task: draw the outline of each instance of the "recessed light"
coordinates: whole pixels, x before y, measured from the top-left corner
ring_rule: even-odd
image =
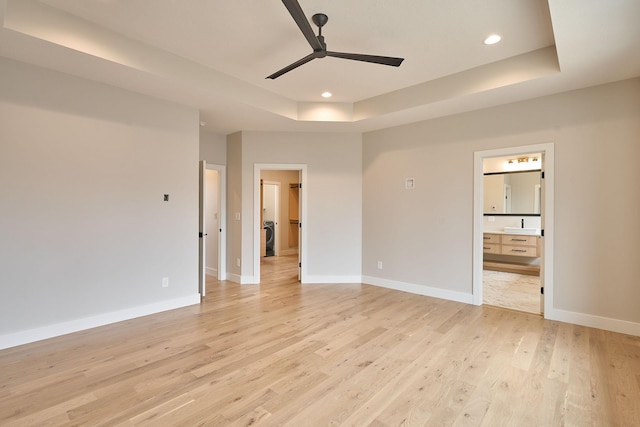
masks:
[[[496,34],[493,34],[489,36],[484,40],[484,44],[489,45],[495,44],[497,43],[501,40],[501,36],[500,36]]]
[[[326,91],[321,94],[321,96],[324,98],[329,98],[333,95],[331,94],[333,93]]]

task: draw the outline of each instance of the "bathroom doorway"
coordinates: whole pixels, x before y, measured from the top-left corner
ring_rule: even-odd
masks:
[[[488,304],[546,315],[553,306],[553,143],[476,152],[474,162],[474,233],[473,302],[477,305]],[[515,212],[518,197],[516,180],[510,183],[511,193],[511,212],[502,212],[499,207],[504,206],[504,193],[500,190],[496,200],[491,200],[491,187],[485,188],[485,160],[508,158],[515,162],[525,163],[525,159],[532,161],[531,153],[539,153],[541,183],[539,188],[530,183],[532,197],[526,197],[531,209],[537,204],[540,210],[538,216],[528,211]],[[527,259],[532,266],[533,270],[494,271],[499,269],[485,269],[485,253],[494,254],[506,254],[507,261]],[[517,303],[509,303],[511,295],[500,295],[500,290],[509,287],[516,291],[513,295],[517,296],[517,289],[524,290],[525,306],[521,306]],[[533,261],[536,257],[529,255],[539,255],[539,267]],[[518,268],[528,262],[516,262]],[[520,165],[523,170],[531,166]],[[508,257],[512,250],[516,256]],[[536,267],[540,273],[533,274]],[[530,215],[516,215],[524,212]],[[504,181],[499,185],[503,188]]]
[[[534,314],[541,314],[540,248],[541,220],[537,190],[540,186],[542,162],[540,153],[527,153],[516,156],[485,158],[483,162],[484,181],[483,256],[483,304],[516,310]]]

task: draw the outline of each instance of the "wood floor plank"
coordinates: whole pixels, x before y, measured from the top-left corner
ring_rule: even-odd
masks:
[[[485,268],[483,271],[483,303],[489,305],[521,311],[534,314],[541,314],[540,295],[540,280],[539,271],[527,274],[526,272],[514,270],[513,272],[499,271],[490,271]]]
[[[369,426],[473,425],[477,426],[516,425],[635,426],[640,418],[640,338],[565,323],[543,320],[540,316],[492,307],[479,307],[360,284],[301,284],[297,280],[297,257],[271,257],[263,262],[261,285],[240,285],[207,277],[207,296],[201,304],[0,351],[0,425],[5,426],[239,426],[258,425],[315,426],[320,425]]]

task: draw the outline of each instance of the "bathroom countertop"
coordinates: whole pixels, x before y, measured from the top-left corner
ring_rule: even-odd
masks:
[[[502,229],[484,229],[483,231],[484,233],[497,234],[519,235],[523,235],[534,236],[540,237],[541,235],[540,231],[534,232],[522,232],[506,231]]]

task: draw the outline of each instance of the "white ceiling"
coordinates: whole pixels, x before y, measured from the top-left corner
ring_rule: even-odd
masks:
[[[358,0],[344,1],[298,0],[308,17],[320,11],[330,17],[323,31],[329,50],[404,57],[406,61],[398,68],[333,58],[316,59],[273,81],[264,77],[311,53],[311,49],[281,0],[0,0],[0,17],[4,22],[0,38],[0,55],[198,108],[208,131],[225,134],[240,130],[368,131],[633,77],[640,76],[640,0]],[[490,33],[498,33],[504,38],[498,45],[486,46],[481,42]],[[326,89],[335,95],[328,102],[319,96]]]

